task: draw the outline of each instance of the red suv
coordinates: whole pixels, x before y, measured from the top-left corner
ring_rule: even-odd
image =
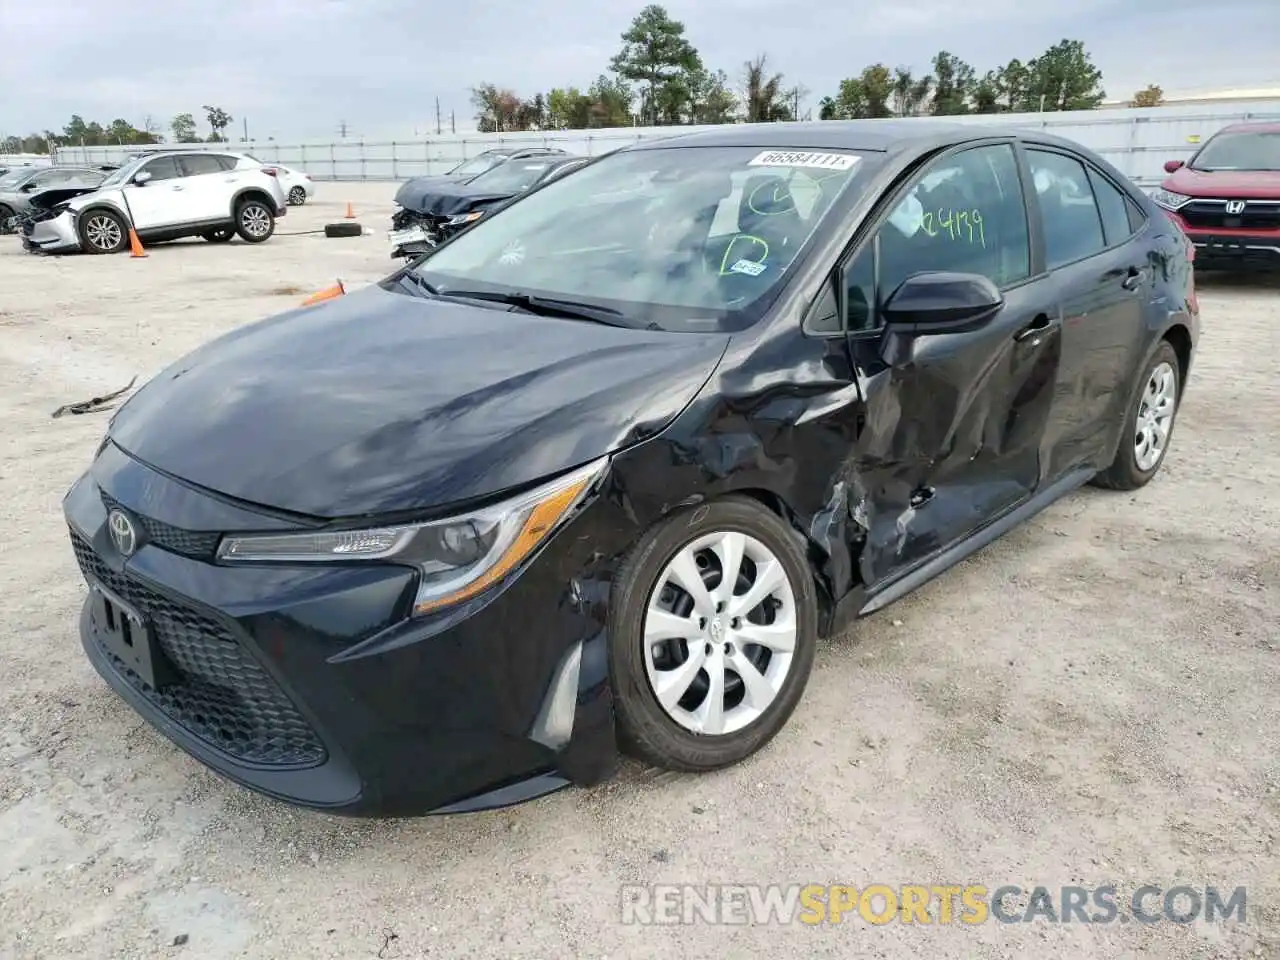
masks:
[[[1170,175],[1152,197],[1184,229],[1196,247],[1196,267],[1204,269],[1243,269],[1249,266],[1280,270],[1280,122],[1228,125],[1205,142],[1188,162],[1168,161],[1164,168]]]

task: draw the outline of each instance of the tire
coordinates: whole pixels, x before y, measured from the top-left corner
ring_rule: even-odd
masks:
[[[295,186],[290,189],[287,200],[290,205],[299,206],[305,204],[307,198],[305,189],[300,186]]]
[[[251,198],[243,201],[236,207],[235,222],[235,233],[247,243],[261,243],[270,238],[275,230],[275,213],[268,204],[260,200]]]
[[[129,247],[129,239],[128,228],[123,217],[113,211],[101,207],[92,209],[79,217],[79,232],[82,250],[91,254],[112,254],[120,252]]]
[[[0,235],[6,235],[12,232],[18,232],[15,230],[10,230],[9,225],[9,220],[15,216],[13,210],[6,205],[0,203]]]
[[[213,243],[225,243],[229,242],[235,237],[237,232],[235,228],[228,227],[205,232],[201,234],[202,238]]]
[[[324,228],[324,233],[327,238],[343,238],[363,236],[363,228],[359,223],[350,221],[339,222],[327,224]]]
[[[735,497],[679,511],[644,535],[624,563],[611,592],[609,666],[621,744],[626,751],[656,766],[688,772],[708,771],[736,764],[765,746],[788,721],[807,684],[815,653],[817,632],[816,592],[809,562],[788,525],[754,500]],[[784,575],[768,598],[784,601],[771,616],[773,633],[737,626],[746,619],[760,620],[765,602],[750,609],[728,607],[718,618],[709,606],[710,619],[701,616],[691,593],[675,587],[672,565],[683,562],[687,576],[700,575],[708,586],[707,602],[726,602],[719,590],[727,535],[732,535],[752,564],[740,563],[738,585],[729,601],[745,599],[747,589],[771,570]],[[724,678],[720,733],[703,713],[712,700],[709,679],[718,664]],[[754,705],[738,670],[746,657],[755,661],[755,676],[773,688]],[[792,653],[776,651],[762,662],[764,648],[745,639],[788,636],[787,622],[795,626]],[[679,700],[667,699],[670,709],[660,702],[654,686],[664,678]],[[700,657],[703,665],[682,684],[677,675],[692,657]],[[667,624],[679,628],[678,615],[693,634],[663,632]],[[712,543],[694,554],[693,549],[710,539]],[[755,566],[767,553],[773,560]]]
[[[1146,485],[1158,472],[1168,451],[1182,395],[1179,360],[1171,344],[1164,340],[1144,365],[1126,416],[1114,462],[1092,480],[1094,485],[1112,490],[1134,490]],[[1160,425],[1164,431],[1163,442],[1154,454],[1149,445],[1150,438],[1158,438]],[[1167,412],[1163,417],[1147,418],[1147,411],[1167,406]],[[1153,408],[1153,396],[1157,400]]]

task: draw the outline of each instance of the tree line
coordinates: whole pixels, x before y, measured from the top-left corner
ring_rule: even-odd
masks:
[[[621,36],[621,50],[589,88],[559,87],[524,99],[513,90],[483,82],[471,92],[481,132],[744,122],[769,122],[812,118],[800,108],[809,91],[769,68],[768,54],[760,54],[742,65],[736,85],[724,70],[708,68],[686,34],[684,23],[673,19],[662,5],[652,4],[644,8]],[[982,73],[945,49],[932,58],[930,71],[917,75],[911,68],[877,63],[842,81],[834,94],[822,97],[817,107],[820,120],[927,115],[1082,110],[1098,108],[1105,98],[1101,74],[1081,41],[1065,39],[1027,62],[1017,59]],[[1133,95],[1131,106],[1154,107],[1164,102],[1161,88],[1151,85]]]
[[[813,118],[801,108],[810,91],[771,69],[767,54],[761,53],[742,64],[734,80],[722,69],[708,67],[686,33],[686,27],[658,3],[645,6],[621,35],[621,49],[589,87],[564,86],[525,98],[513,90],[484,82],[471,90],[479,131],[492,132],[800,120]],[[926,115],[982,114],[1095,109],[1105,98],[1101,74],[1081,41],[1065,39],[1025,62],[1017,58],[982,73],[949,51],[942,50],[931,59],[930,70],[917,75],[912,68],[875,63],[841,82],[834,93],[821,98],[817,107],[820,120]],[[60,134],[50,130],[0,141],[3,152],[47,153],[52,146],[75,145],[222,142],[234,118],[219,106],[202,107],[209,132],[203,136],[192,113],[179,113],[168,122],[167,135],[148,115],[139,128],[122,118],[105,125],[74,115]],[[1134,93],[1130,105],[1152,108],[1164,102],[1163,90],[1154,84]]]
[[[141,145],[169,142],[183,143],[227,142],[226,130],[234,118],[219,106],[206,105],[202,107],[209,130],[207,135],[201,134],[193,113],[179,113],[169,121],[168,138],[151,115],[145,116],[139,127],[124,119],[118,118],[105,125],[96,121],[86,122],[80,114],[73,115],[60,133],[49,130],[24,136],[9,136],[0,141],[0,151],[7,153],[25,153],[46,154],[61,146]]]

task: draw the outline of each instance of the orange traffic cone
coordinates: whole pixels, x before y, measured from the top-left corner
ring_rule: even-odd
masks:
[[[131,254],[131,258],[144,258],[148,256],[141,243],[132,225],[128,232]]]
[[[349,200],[347,204],[345,218],[348,219],[355,219],[356,216],[352,204]]]
[[[321,290],[307,297],[302,303],[303,306],[311,305],[339,297],[345,294],[345,288],[342,281],[338,279],[335,285],[329,287]]]

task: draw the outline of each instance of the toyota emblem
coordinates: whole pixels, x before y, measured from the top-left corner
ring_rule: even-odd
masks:
[[[108,528],[110,536],[114,545],[121,555],[128,557],[132,555],[137,548],[137,534],[133,522],[122,510],[114,509],[108,514]]]

